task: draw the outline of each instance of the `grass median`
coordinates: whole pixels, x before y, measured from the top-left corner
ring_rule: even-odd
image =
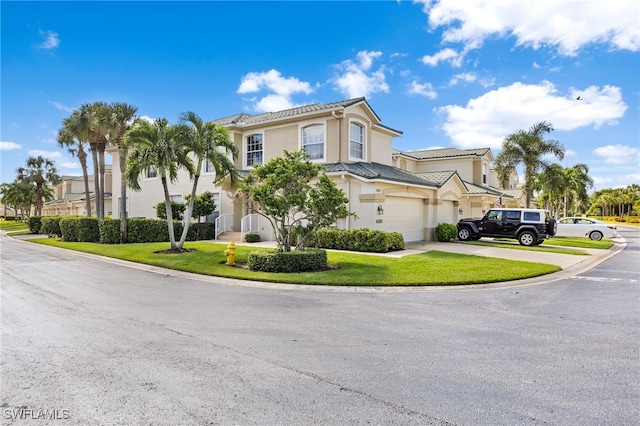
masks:
[[[185,244],[185,248],[194,250],[188,253],[174,254],[155,253],[169,248],[168,243],[157,243],[114,245],[66,242],[53,238],[38,238],[27,240],[32,242],[182,271],[205,275],[279,283],[342,286],[417,286],[440,285],[465,285],[517,280],[535,277],[559,271],[560,267],[553,265],[433,251],[398,258],[379,255],[328,251],[328,260],[332,268],[322,272],[302,273],[268,273],[256,272],[237,266],[233,267],[225,265],[226,259],[223,253],[227,244],[207,242],[194,242]],[[235,258],[238,264],[246,263],[249,252],[256,250],[269,250],[257,247],[238,245]]]

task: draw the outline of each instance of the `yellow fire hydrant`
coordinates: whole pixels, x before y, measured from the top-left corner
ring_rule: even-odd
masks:
[[[236,246],[234,242],[235,241],[230,241],[229,245],[227,246],[227,250],[224,251],[224,255],[227,256],[227,260],[226,265],[230,266],[234,266],[235,264]]]

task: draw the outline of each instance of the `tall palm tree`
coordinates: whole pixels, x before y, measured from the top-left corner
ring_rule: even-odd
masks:
[[[564,183],[563,206],[564,215],[565,217],[569,215],[569,209],[577,210],[578,206],[581,206],[588,201],[588,195],[587,190],[593,187],[594,181],[588,174],[589,169],[587,164],[579,163],[570,168],[563,169]]]
[[[23,181],[35,183],[36,189],[36,204],[35,215],[41,215],[44,196],[46,192],[44,189],[47,183],[54,185],[56,185],[61,182],[61,177],[59,176],[56,168],[54,162],[42,156],[35,157],[29,157],[26,161],[26,168],[21,167],[17,170],[18,174],[18,179]]]
[[[544,203],[544,207],[552,212],[555,217],[558,217],[558,211],[563,196],[565,183],[563,169],[559,164],[555,163],[550,165],[547,169],[537,175],[532,184],[532,190],[540,191],[540,197]]]
[[[137,120],[132,128],[125,137],[125,143],[128,150],[124,179],[126,179],[127,185],[135,191],[140,191],[139,177],[153,170],[160,176],[164,194],[167,221],[171,250],[178,251],[175,240],[171,204],[168,185],[176,181],[179,168],[185,168],[193,175],[193,164],[188,155],[189,150],[186,142],[186,134],[190,131],[188,127],[183,125],[169,125],[167,119],[158,119],[152,124],[142,120]]]
[[[541,157],[547,154],[552,154],[561,160],[564,158],[564,148],[558,141],[552,140],[545,140],[544,136],[554,130],[552,125],[544,120],[531,126],[529,130],[519,130],[507,136],[503,142],[502,151],[496,158],[495,163],[499,178],[503,186],[507,184],[509,176],[518,164],[524,165],[525,177],[526,207],[530,207],[532,184],[536,174],[549,166],[548,162]]]
[[[87,165],[87,155],[84,149],[86,143],[85,136],[77,126],[78,112],[74,111],[71,116],[63,120],[63,127],[58,132],[57,142],[60,147],[67,147],[67,150],[79,160],[82,169],[85,195],[85,206],[87,217],[91,217],[91,197],[89,183],[89,177]]]
[[[22,218],[29,215],[32,207],[35,203],[35,184],[32,182],[15,180],[11,183],[1,183],[0,188],[1,198],[4,205],[14,208],[17,220],[18,217]]]
[[[124,103],[113,103],[109,105],[111,112],[108,128],[109,136],[109,143],[118,147],[119,151],[119,166],[122,177],[125,174],[127,151],[124,139],[126,132],[130,130],[133,124],[137,111],[137,107]],[[127,191],[127,186],[125,180],[121,178],[119,212],[120,224],[120,242],[124,244],[127,240],[127,211],[126,207]]]
[[[235,184],[238,175],[233,161],[238,157],[238,148],[232,141],[227,131],[223,126],[208,122],[204,122],[196,113],[188,111],[179,116],[181,123],[189,125],[190,130],[187,134],[188,149],[195,158],[195,165],[192,177],[192,189],[187,210],[183,231],[177,248],[181,250],[185,242],[190,224],[199,179],[202,171],[203,165],[211,167],[215,173],[214,184],[222,182],[227,176],[231,178],[231,183]]]

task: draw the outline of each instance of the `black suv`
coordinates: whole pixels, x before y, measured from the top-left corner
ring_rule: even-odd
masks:
[[[488,211],[482,219],[475,218],[461,219],[457,225],[459,241],[478,240],[482,237],[513,238],[518,240],[521,245],[526,246],[538,245],[556,233],[557,223],[551,216],[549,211],[540,209],[518,209],[496,208]]]

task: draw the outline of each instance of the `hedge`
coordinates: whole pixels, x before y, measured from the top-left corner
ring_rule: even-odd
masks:
[[[128,218],[128,243],[155,242],[168,242],[169,238],[166,220],[154,219]],[[118,244],[120,241],[120,219],[106,219],[99,222],[99,242],[105,244]],[[187,241],[208,240],[215,238],[215,225],[212,223],[191,223],[187,235]],[[174,235],[177,241],[181,237],[183,226],[181,222],[174,221]]]
[[[32,234],[39,234],[42,226],[41,216],[30,216],[28,219],[27,224],[28,222],[29,232]]]
[[[435,229],[437,240],[441,242],[448,242],[453,239],[457,238],[457,226],[453,224],[445,223],[439,223]]]
[[[288,252],[274,251],[266,252],[262,251],[250,252],[248,260],[248,265],[249,269],[254,271],[284,273],[320,271],[327,269],[327,254],[325,250],[317,249],[307,249],[305,250]]]
[[[307,246],[327,249],[346,250],[364,252],[375,252],[384,253],[390,251],[401,250],[405,248],[405,243],[402,234],[395,232],[386,232],[377,230],[363,229],[350,230],[328,229],[320,230],[314,233],[310,238]]]

